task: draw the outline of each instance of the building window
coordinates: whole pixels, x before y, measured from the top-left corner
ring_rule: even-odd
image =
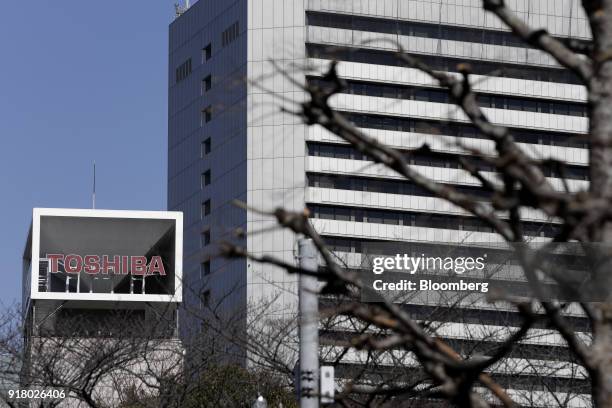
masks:
[[[238,21],[236,21],[222,32],[222,46],[224,47],[232,42],[238,37],[239,33],[239,26]]]
[[[202,262],[201,265],[200,271],[201,273],[201,277],[210,275],[211,270],[211,266],[210,261],[204,261],[206,262]]]
[[[184,62],[178,67],[176,69],[176,81],[177,83],[187,78],[192,71],[192,67],[191,58],[190,58]]]
[[[469,231],[491,233],[493,229],[477,218],[461,217],[450,215],[440,215],[425,213],[415,213],[399,211],[368,209],[319,205],[310,205],[309,209],[314,219],[322,219],[394,225],[413,226],[420,227]],[[525,222],[523,226],[525,233],[530,236],[554,237],[559,231],[559,225],[534,222]]]
[[[402,117],[389,117],[377,115],[363,114],[356,114],[348,112],[342,112],[346,119],[354,123],[356,126],[371,129],[393,130],[403,132],[411,132],[453,136],[465,138],[485,138],[471,125],[449,122],[436,122],[418,119]],[[583,135],[574,133],[567,133],[520,129],[511,127],[510,132],[516,141],[521,143],[542,144],[556,146],[583,148],[588,148],[589,144],[587,139]]]
[[[210,243],[211,237],[210,230],[206,230],[201,233],[201,246],[202,248],[208,246]]]
[[[212,88],[212,79],[211,75],[209,75],[203,79],[202,82],[202,86],[201,93],[203,94]]]
[[[202,188],[209,185],[211,182],[211,171],[210,169],[201,174],[201,186]]]
[[[212,45],[210,42],[207,46],[202,49],[202,63],[209,60],[212,56]]]
[[[211,152],[211,139],[210,137],[201,142],[201,157],[203,157]]]
[[[210,306],[210,301],[211,295],[210,290],[205,290],[202,294],[202,306],[206,308]]]
[[[211,211],[211,200],[209,199],[202,203],[202,207],[201,214],[202,212],[202,217],[209,215]]]
[[[213,107],[209,106],[207,107],[201,111],[201,125],[202,125],[211,121],[212,117],[212,108]]]

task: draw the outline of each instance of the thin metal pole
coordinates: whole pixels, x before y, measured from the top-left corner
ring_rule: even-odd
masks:
[[[92,208],[95,209],[96,203],[96,164],[94,159],[93,166],[93,181],[92,200]]]
[[[318,312],[318,298],[317,294],[318,284],[316,277],[300,273],[299,280],[299,325],[300,349],[299,353],[300,371],[300,408],[319,408],[319,354],[318,323],[319,319]],[[302,269],[309,271],[316,272],[318,267],[318,261],[317,252],[311,239],[304,238],[299,240],[298,244],[299,264]]]

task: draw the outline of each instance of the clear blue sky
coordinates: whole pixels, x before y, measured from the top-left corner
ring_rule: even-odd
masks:
[[[2,260],[0,298],[3,303],[19,300],[21,293],[21,257],[33,207],[89,208],[91,204],[92,162],[97,162],[97,208],[158,210],[166,208],[167,92],[167,31],[173,16],[173,1],[130,0],[126,1],[27,0],[23,1],[3,1],[0,13],[0,255]]]

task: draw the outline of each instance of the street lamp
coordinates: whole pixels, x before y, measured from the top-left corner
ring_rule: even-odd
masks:
[[[256,400],[254,402],[253,401],[252,408],[267,408],[267,402],[265,398],[260,394],[259,394]]]

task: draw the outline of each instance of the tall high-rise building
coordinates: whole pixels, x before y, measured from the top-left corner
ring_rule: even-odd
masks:
[[[267,210],[280,206],[290,209],[311,208],[314,225],[338,254],[359,254],[364,241],[396,241],[429,244],[444,242],[501,242],[501,238],[480,221],[376,164],[322,127],[305,127],[298,118],[279,109],[304,100],[300,87],[288,79],[286,74],[300,82],[317,81],[331,60],[339,60],[339,72],[349,83],[333,104],[360,128],[391,146],[408,151],[427,143],[432,152],[410,159],[415,168],[435,180],[487,198],[478,187],[478,182],[459,168],[457,157],[466,153],[456,142],[492,152],[493,144],[480,136],[441,88],[425,74],[402,65],[395,55],[396,43],[437,70],[456,72],[458,63],[469,62],[480,105],[492,121],[509,127],[516,141],[535,158],[555,158],[568,164],[565,174],[570,189],[588,186],[585,132],[588,128],[586,90],[574,75],[557,65],[552,58],[517,39],[493,14],[483,12],[481,0],[240,0],[229,2],[200,0],[184,11],[170,26],[168,208],[185,212],[184,274],[187,285],[200,286],[205,282],[210,296],[217,298],[231,292],[225,303],[248,313],[249,302],[278,294],[279,312],[295,306],[295,280],[282,271],[241,260],[212,259],[214,244],[228,237],[237,226],[247,232],[246,247],[254,253],[270,253],[293,262],[294,238],[289,232],[274,228],[274,219],[236,208],[231,202],[236,198],[255,208]],[[534,27],[544,27],[559,39],[590,40],[589,28],[578,0],[507,0],[509,7]],[[480,327],[518,326],[520,316],[507,310],[502,324],[499,311],[482,306],[462,309],[462,319]],[[558,338],[544,336],[525,345],[542,366],[566,353]],[[554,221],[533,210],[524,214],[526,234],[543,241],[557,232]],[[551,383],[540,386],[588,394],[587,384],[559,372],[549,375]],[[499,376],[503,385],[519,390],[532,387],[534,373],[525,368],[520,375]],[[455,346],[468,351],[476,342],[450,324],[441,329]],[[423,304],[413,309],[415,318],[430,316],[437,307]],[[564,187],[558,173],[551,169],[548,175],[556,186]],[[200,302],[203,296],[187,296],[186,304]],[[579,329],[586,323],[578,314],[573,318]],[[450,308],[439,315],[452,320]],[[579,407],[587,397],[577,397]],[[485,173],[492,170],[480,162]]]

